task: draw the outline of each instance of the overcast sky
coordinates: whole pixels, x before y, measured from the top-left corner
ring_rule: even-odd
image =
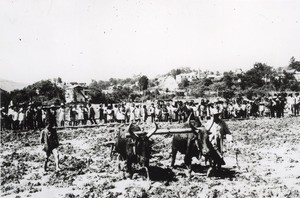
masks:
[[[159,74],[163,74],[175,68],[186,66],[196,69],[225,71],[240,68],[244,70],[250,69],[255,62],[262,62],[274,67],[287,66],[292,55],[300,61],[300,0],[294,1],[284,0],[280,1],[250,0],[227,1],[205,0],[187,1],[183,0],[50,0],[0,0],[0,23],[1,27],[0,36],[0,78],[27,83],[32,83],[42,79],[60,77],[65,81],[91,82],[91,79],[100,80],[106,80],[111,77],[118,78],[125,78],[141,73],[151,78]]]

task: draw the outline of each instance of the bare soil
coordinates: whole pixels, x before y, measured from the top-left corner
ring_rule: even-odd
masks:
[[[1,168],[1,196],[6,197],[145,197],[300,197],[300,117],[271,119],[266,118],[253,120],[235,121],[227,121],[228,125],[233,135],[234,140],[233,144],[225,142],[225,164],[220,172],[215,172],[213,177],[206,177],[207,168],[204,159],[193,159],[193,171],[190,181],[187,176],[187,170],[183,164],[183,155],[178,154],[175,170],[170,167],[171,159],[171,135],[153,135],[154,143],[149,171],[151,180],[147,180],[145,170],[136,165],[133,180],[127,178],[124,170],[124,163],[115,156],[111,159],[110,153],[111,149],[108,143],[113,140],[115,133],[111,127],[103,127],[87,129],[67,129],[58,131],[60,142],[60,159],[61,171],[55,173],[55,168],[53,156],[50,157],[49,170],[46,174],[42,170],[44,158],[42,147],[39,142],[39,132],[18,133],[6,132],[1,132],[0,164]],[[181,127],[177,124],[170,125],[160,123],[160,128],[173,127]],[[144,127],[151,127],[149,124]]]

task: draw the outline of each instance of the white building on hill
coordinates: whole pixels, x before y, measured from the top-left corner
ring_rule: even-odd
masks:
[[[73,83],[67,83],[67,85],[65,87],[65,97],[66,103],[75,102],[86,102],[89,100],[88,91],[88,90],[85,83],[75,83],[71,82]]]
[[[176,82],[178,83],[182,82],[183,79],[187,79],[188,81],[192,81],[200,77],[198,77],[199,72],[191,72],[189,73],[185,73],[177,75],[176,76]]]

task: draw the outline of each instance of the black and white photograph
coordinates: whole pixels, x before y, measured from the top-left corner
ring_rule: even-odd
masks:
[[[0,196],[7,198],[167,198],[245,198],[300,197],[300,0],[72,0],[0,0],[0,116],[1,120],[0,141]]]

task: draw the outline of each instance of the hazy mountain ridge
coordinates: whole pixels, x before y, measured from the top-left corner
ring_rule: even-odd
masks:
[[[21,89],[27,86],[27,84],[18,82],[10,81],[11,80],[0,79],[0,87],[1,89],[9,92],[14,90],[17,89]]]

